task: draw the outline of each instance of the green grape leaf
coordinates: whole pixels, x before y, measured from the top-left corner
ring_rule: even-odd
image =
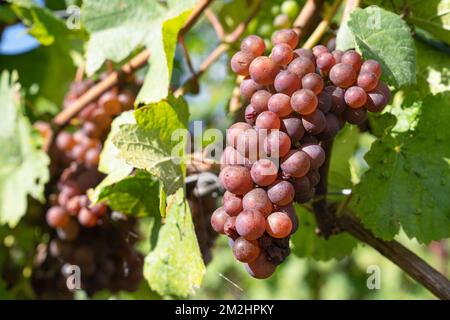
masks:
[[[416,56],[414,44],[410,29],[407,24],[397,15],[374,6],[363,9],[357,9],[352,12],[348,21],[348,26],[354,38],[356,48],[362,54],[365,59],[375,59],[381,63],[383,70],[383,78],[389,84],[397,88],[406,85],[415,83],[416,79]]]
[[[293,253],[300,257],[310,257],[316,260],[322,260],[341,259],[350,254],[357,244],[357,241],[350,235],[343,233],[332,236],[327,240],[322,237],[319,237],[316,233],[316,222],[313,214],[309,212],[303,207],[299,205],[295,205],[296,211],[299,218],[299,228],[296,233],[292,236],[291,240],[293,245]]]
[[[117,117],[113,120],[109,134],[103,145],[102,151],[100,155],[99,168],[98,166],[99,171],[114,177],[109,178],[109,181],[117,181],[122,179],[129,175],[132,171],[133,167],[130,165],[126,164],[123,160],[119,158],[119,149],[113,144],[112,140],[115,135],[119,132],[121,125],[128,124],[137,124],[134,115],[134,110],[123,112]]]
[[[426,243],[450,236],[450,160],[450,146],[447,142],[450,138],[450,132],[447,128],[450,121],[450,92],[446,92],[434,96],[430,95],[425,98],[417,116],[418,121],[411,129],[394,135],[387,135],[373,143],[365,158],[370,168],[362,177],[360,183],[356,186],[354,196],[351,205],[364,223],[376,235],[384,239],[392,239],[398,232],[401,226],[407,235],[411,238],[416,237],[418,241]]]
[[[146,47],[151,51],[150,67],[141,91],[138,96],[138,102],[150,103],[159,101],[167,96],[170,82],[174,54],[179,30],[187,18],[190,9],[196,4],[197,0],[187,0],[183,1],[171,0],[163,2],[156,0],[130,1],[126,2],[121,0],[84,0],[81,13],[82,19],[91,36],[87,48],[87,61],[86,65],[87,73],[91,74],[98,70],[107,59],[117,62],[124,60],[137,48]]]
[[[36,199],[43,201],[43,196],[44,186],[48,180],[49,176],[48,168],[49,160],[46,154],[38,148],[36,138],[33,134],[31,125],[22,112],[16,73],[9,74],[7,71],[3,71],[0,78],[0,126],[2,129],[0,132],[0,144],[2,147],[0,153],[0,224],[7,223],[10,227],[14,227],[25,213],[27,206],[27,196],[29,195]]]
[[[158,239],[155,248],[145,257],[144,271],[144,275],[151,289],[155,291],[162,296],[167,296],[186,297],[194,293],[195,289],[200,286],[205,272],[205,268],[196,237],[189,206],[182,187],[177,192],[169,196],[167,200],[167,213],[165,223],[160,229]]]
[[[60,42],[67,41],[69,36],[73,31],[68,29],[64,21],[55,16],[50,10],[37,4],[33,1],[27,0],[13,0],[11,7],[24,24],[30,27],[29,34],[36,38],[43,45],[52,45],[56,40]]]
[[[407,0],[371,0],[367,3],[377,5],[391,11],[393,11],[399,14],[404,14],[404,19],[408,22],[427,31],[439,39],[450,44],[450,0],[429,0],[425,1]]]
[[[176,99],[170,96],[169,99],[154,103],[135,111],[135,117],[138,124],[128,124],[120,126],[120,130],[114,135],[113,140],[114,145],[119,149],[119,157],[135,168],[144,169],[151,173],[163,182],[165,193],[170,194],[179,188],[184,185],[184,169],[183,160],[186,141],[188,114],[187,104],[182,97]]]
[[[347,20],[339,27],[338,32],[336,36],[336,49],[344,51],[355,48],[355,40],[353,35],[348,25],[348,20]]]
[[[359,130],[354,126],[346,126],[336,137],[333,146],[333,150],[330,162],[330,167],[329,172],[328,183],[331,191],[338,191],[344,188],[352,188],[351,175],[349,161],[356,150]]]
[[[105,202],[114,210],[124,213],[140,217],[159,214],[159,201],[158,197],[159,191],[159,183],[153,179],[151,175],[145,171],[139,170],[133,175],[111,184],[106,184],[102,182],[96,189],[95,196],[95,202]]]
[[[450,69],[449,54],[435,49],[416,40],[417,56],[417,73],[418,85],[423,93],[424,96],[429,93],[435,94],[441,92],[450,90]]]

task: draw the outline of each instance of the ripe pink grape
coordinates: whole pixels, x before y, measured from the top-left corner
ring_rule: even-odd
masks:
[[[236,219],[236,229],[239,235],[243,237],[248,240],[255,240],[262,236],[265,230],[265,219],[263,215],[259,211],[255,210],[246,209],[239,214]]]
[[[281,123],[279,118],[277,114],[271,111],[265,111],[263,112],[257,116],[255,124],[255,127],[258,129],[275,130],[280,128]]]
[[[307,89],[302,89],[295,91],[291,98],[291,105],[294,110],[298,113],[302,115],[307,115],[313,113],[316,109],[318,105],[318,100],[316,95],[311,90]]]
[[[261,56],[254,59],[251,63],[249,69],[249,73],[252,79],[257,83],[263,85],[269,85],[273,83],[275,78],[279,71],[279,68],[269,57]]]
[[[251,178],[250,171],[246,168],[242,166],[228,166],[223,168],[220,174],[220,180],[224,188],[234,194],[239,195],[244,195],[253,188],[253,182]]]
[[[244,51],[238,51],[238,52],[234,54],[231,60],[231,67],[233,71],[234,72],[240,75],[247,76],[249,75],[249,69],[252,62],[255,58],[255,57],[252,53]]]
[[[277,93],[272,96],[269,100],[268,105],[268,109],[276,114],[280,118],[288,116],[292,111],[292,109],[290,103],[290,98],[288,95],[281,93]]]
[[[272,203],[278,206],[283,206],[287,205],[293,201],[295,192],[293,186],[290,182],[282,180],[278,180],[271,184],[268,188],[268,197]]]
[[[361,88],[357,86],[352,86],[345,91],[345,96],[344,96],[346,104],[350,107],[354,109],[357,109],[365,105],[365,104],[367,100],[367,95],[365,91]]]
[[[283,29],[278,31],[277,31],[273,34],[272,39],[271,39],[274,46],[278,44],[283,43],[287,44],[292,48],[290,49],[295,49],[299,41],[299,38],[297,34],[294,30],[288,29]]]
[[[270,58],[272,59],[274,63],[280,66],[283,66],[288,64],[293,58],[294,53],[292,49],[288,44],[284,43],[281,43],[274,46],[271,52]]]
[[[290,95],[301,87],[301,81],[299,77],[297,75],[286,70],[282,70],[284,71],[279,72],[274,81],[274,87],[277,92],[287,94],[285,95]]]
[[[289,177],[293,177],[298,178],[306,175],[310,168],[310,163],[309,156],[305,153],[300,150],[296,150],[294,149],[289,152],[282,160],[280,166],[283,172],[283,174]]]
[[[220,207],[215,210],[211,216],[211,225],[216,232],[224,234],[224,226],[226,221],[230,216],[228,215],[223,207]]]
[[[263,214],[266,217],[271,213],[273,208],[271,203],[265,190],[261,188],[257,188],[250,191],[244,196],[242,201],[243,209],[256,210]]]
[[[329,77],[333,84],[339,87],[344,88],[350,87],[355,81],[356,79],[356,72],[352,65],[343,63],[338,63],[331,68],[330,72]]]
[[[233,253],[235,257],[237,260],[242,262],[247,263],[251,262],[257,259],[260,254],[261,251],[259,246],[257,242],[255,241],[248,240],[242,237],[238,237],[234,242],[232,249],[233,249]]]
[[[273,183],[277,178],[278,174],[278,170],[275,164],[271,161],[267,159],[260,159],[254,163],[251,169],[251,176],[254,182],[255,183],[261,186],[267,186]]]
[[[267,155],[271,157],[282,157],[288,153],[291,147],[291,141],[288,135],[281,131],[277,130],[269,133],[264,141],[264,149]]]
[[[302,88],[311,90],[315,95],[317,95],[322,91],[324,87],[324,83],[322,77],[319,75],[315,73],[308,73],[303,77],[301,82],[302,84]]]
[[[326,127],[326,119],[323,113],[319,110],[316,110],[312,113],[307,115],[303,115],[302,119],[302,123],[304,128],[306,132],[312,135],[316,135],[322,132]]]
[[[266,224],[266,230],[268,234],[275,238],[282,238],[287,237],[291,233],[292,229],[292,222],[290,218],[286,213],[282,212],[274,212],[267,217]]]
[[[265,45],[264,41],[261,37],[254,35],[249,35],[242,40],[240,48],[243,51],[248,52],[254,55],[255,56],[259,56],[263,55],[266,48]]]

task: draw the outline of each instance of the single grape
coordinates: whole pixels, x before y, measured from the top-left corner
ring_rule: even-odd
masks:
[[[77,162],[78,163],[83,163],[84,161],[85,155],[88,149],[84,146],[80,144],[76,144],[72,149],[70,153],[71,158]]]
[[[386,101],[388,104],[391,98],[391,92],[389,88],[383,81],[379,81],[378,86],[374,89],[381,92],[386,98]]]
[[[125,88],[119,93],[118,98],[119,102],[121,103],[122,109],[124,111],[133,109],[134,105],[135,95],[132,91],[126,88]]]
[[[251,104],[250,104],[246,107],[245,112],[245,118],[246,122],[250,125],[254,125],[256,121],[257,113]]]
[[[276,91],[280,93],[283,93],[287,95],[292,95],[296,90],[300,89],[301,85],[301,81],[299,77],[297,75],[286,70],[282,70],[284,71],[279,72],[274,81],[274,86]]]
[[[61,207],[57,206],[50,207],[46,214],[46,219],[47,223],[49,226],[54,228],[63,227],[69,223],[70,219],[69,215],[67,211]]]
[[[290,103],[290,98],[288,95],[281,93],[276,93],[278,94],[274,94],[269,100],[268,105],[269,112],[270,111],[276,114],[280,118],[288,116],[292,111],[292,109]]]
[[[265,218],[271,213],[273,208],[271,203],[265,190],[261,188],[257,188],[248,192],[243,198],[242,202],[244,210],[256,210],[260,212]]]
[[[292,73],[296,74],[296,75],[301,78],[306,74],[315,72],[315,66],[314,62],[307,58],[303,56],[299,56],[301,57],[296,58],[288,65],[287,70]]]
[[[256,131],[255,129],[251,128],[252,129],[245,130],[242,134],[237,137],[237,144],[235,148],[240,154],[248,158],[251,162],[256,161],[259,157],[260,153],[259,146],[259,136],[260,132]]]
[[[315,73],[308,73],[303,77],[301,82],[302,84],[302,88],[311,90],[315,95],[317,95],[321,92],[324,87],[324,83],[322,77],[319,75]]]
[[[249,68],[249,72],[252,79],[257,83],[261,85],[269,85],[273,83],[275,78],[279,71],[279,68],[269,57],[261,56],[254,59],[251,63]]]
[[[368,59],[370,60],[367,60],[362,63],[360,72],[364,72],[369,71],[373,73],[374,73],[379,79],[382,73],[382,68],[380,63],[374,60]]]
[[[259,114],[268,110],[268,102],[272,94],[266,90],[257,90],[252,96],[250,100],[251,104],[258,115]]]
[[[277,114],[271,111],[265,111],[258,115],[257,119],[256,117],[255,127],[258,129],[274,130],[279,129],[281,124],[279,118]]]
[[[265,228],[265,219],[263,215],[259,211],[255,210],[250,210],[248,209],[243,211],[237,216],[235,224],[236,224],[236,229],[239,235],[243,237],[248,240],[256,240],[264,234]]]
[[[368,71],[364,71],[360,72],[357,78],[357,85],[367,92],[374,90],[377,87],[378,83],[378,78],[375,74],[375,73]]]
[[[310,163],[309,156],[305,153],[300,150],[296,150],[294,149],[289,152],[282,160],[280,166],[285,176],[298,178],[306,175],[310,168]]]
[[[347,122],[357,125],[362,124],[367,118],[367,110],[364,108],[355,109],[351,108],[347,108],[344,113],[344,116]]]
[[[331,95],[331,110],[329,110],[335,114],[340,114],[344,112],[346,108],[345,97],[345,90],[339,87],[333,86],[329,86],[325,87],[324,91]]]
[[[341,125],[339,120],[337,116],[332,113],[329,113],[325,115],[326,121],[326,126],[324,131],[320,133],[320,137],[319,137],[322,141],[326,141],[331,139],[335,137],[338,133],[341,128]]]
[[[261,186],[267,186],[273,183],[276,179],[278,174],[278,170],[275,164],[271,161],[267,159],[260,159],[254,163],[251,169],[251,176],[254,182],[255,183]]]
[[[302,123],[302,119],[300,117],[293,115],[290,116],[282,119],[281,120],[281,130],[286,133],[287,133],[290,138],[292,143],[295,143],[299,141],[303,136],[305,132],[305,130]]]
[[[99,150],[95,148],[91,148],[86,151],[84,158],[84,160],[85,164],[89,167],[97,167],[100,159],[99,160],[100,155]]]
[[[271,184],[268,188],[267,194],[269,198],[272,203],[278,206],[283,206],[287,205],[293,201],[295,192],[293,186],[290,182],[282,180],[278,180]]]
[[[219,178],[224,188],[234,194],[239,195],[244,195],[253,188],[253,182],[250,173],[248,169],[242,166],[227,166],[221,170]]]
[[[107,114],[111,116],[115,116],[121,113],[122,109],[122,106],[118,98],[117,94],[113,91],[107,91],[99,98],[98,103],[99,107],[104,110]]]
[[[292,228],[292,222],[290,218],[286,213],[282,212],[274,212],[267,217],[266,224],[266,230],[268,234],[275,238],[282,238],[286,237],[291,234]]]
[[[254,55],[252,53],[245,51],[237,51],[239,52],[235,53],[231,59],[231,68],[235,73],[240,75],[247,76],[249,75],[249,69],[252,62],[252,61],[256,60]]]
[[[386,97],[381,90],[374,89],[376,90],[367,93],[367,100],[365,106],[366,109],[371,112],[381,112],[384,108],[387,105],[388,101]]]
[[[319,68],[322,73],[328,74],[329,70],[333,67],[332,66],[336,64],[336,61],[334,57],[331,53],[328,52],[324,52],[317,56],[316,63],[317,67]]]
[[[317,185],[320,181],[320,175],[318,171],[316,170],[311,170],[307,175],[307,177],[309,180],[312,187],[318,186]]]
[[[264,141],[264,149],[267,155],[271,157],[282,157],[288,153],[291,147],[291,141],[288,135],[281,131],[277,130],[269,133]]]
[[[261,253],[254,261],[253,261],[249,263],[245,264],[245,268],[248,273],[253,277],[259,279],[264,279],[268,278],[275,272],[276,268],[276,266],[268,260],[266,254],[262,252]]]
[[[230,146],[236,147],[238,142],[238,137],[243,134],[246,130],[248,130],[252,129],[252,126],[247,123],[241,122],[237,122],[228,128],[226,133],[227,137],[227,141]]]
[[[91,213],[94,215],[98,218],[99,218],[105,215],[107,212],[108,207],[103,203],[98,203],[96,204],[90,208]]]
[[[319,110],[316,110],[312,113],[307,115],[303,115],[302,118],[302,123],[304,128],[306,132],[312,135],[316,135],[322,132],[326,127],[326,119],[323,113]]]
[[[310,181],[307,176],[305,176],[298,179],[295,179],[293,186],[294,186],[295,194],[295,201],[300,202],[298,203],[303,203],[309,201],[299,201],[305,199],[308,194],[309,196],[312,187]]]
[[[302,89],[295,91],[291,98],[291,105],[294,110],[298,113],[302,115],[307,115],[312,113],[316,110],[318,105],[318,101],[317,97],[314,92],[308,89]]]
[[[70,198],[67,203],[65,207],[68,213],[68,214],[73,216],[77,215],[82,206],[81,197],[84,197],[82,196],[75,196],[71,198]]]
[[[333,53],[332,54],[334,58],[336,64],[337,63],[341,63],[343,54],[344,54],[344,52],[340,50],[335,50],[331,52]]]
[[[318,56],[324,53],[330,52],[326,46],[322,45],[317,45],[313,47],[312,50],[313,53],[316,58],[316,60]]]
[[[316,59],[311,49],[299,48],[298,48],[293,51],[294,53],[294,58],[302,57],[307,59],[314,63],[315,63],[315,59]]]
[[[283,29],[278,31],[277,31],[273,34],[272,39],[271,39],[274,46],[278,44],[283,43],[287,44],[292,48],[290,49],[295,49],[299,41],[299,38],[297,34],[294,30],[290,29]]]
[[[264,41],[261,37],[254,35],[249,35],[242,40],[240,48],[242,51],[251,53],[254,57],[263,55],[266,48],[265,45]]]
[[[350,87],[355,81],[356,79],[356,72],[352,65],[343,63],[338,63],[331,68],[329,75],[329,77],[333,84],[339,87],[344,88]]]
[[[235,216],[239,214],[243,209],[242,198],[226,190],[223,196],[223,207],[227,214],[231,216]]]
[[[224,234],[228,236],[228,237],[232,239],[236,239],[240,236],[239,235],[236,230],[236,216],[231,216],[226,219],[223,229],[224,230]]]
[[[299,226],[299,223],[297,215],[294,207],[293,204],[288,204],[290,205],[278,207],[277,211],[279,212],[283,212],[288,215],[291,220],[292,226],[291,234],[294,234],[297,230]]]
[[[214,230],[214,231],[224,234],[224,226],[226,221],[229,217],[229,215],[228,215],[223,207],[220,207],[215,210],[211,216],[211,225]]]
[[[332,106],[332,98],[331,94],[324,90],[318,95],[318,109],[324,113],[325,114],[329,112],[331,110]]]
[[[79,224],[73,220],[69,220],[69,222],[65,225],[59,228],[57,228],[57,234],[60,239],[66,241],[73,241],[78,237],[79,233]]]
[[[91,228],[96,226],[97,225],[98,219],[88,208],[81,208],[78,215],[78,220],[81,225],[86,228]]]
[[[288,44],[284,43],[280,43],[280,44],[275,45],[272,49],[270,57],[274,63],[280,66],[284,66],[290,63],[293,58],[294,53],[292,49]]]
[[[56,140],[55,142],[58,149],[64,151],[64,152],[68,152],[72,149],[75,144],[75,142],[71,134],[65,131],[62,131],[57,135]]]
[[[349,50],[344,53],[341,58],[341,63],[350,64],[356,72],[359,72],[360,69],[362,64],[362,60],[361,55],[357,52],[353,50]]]
[[[325,161],[325,156],[326,158],[325,152],[321,146],[317,144],[308,144],[303,146],[302,145],[301,150],[309,156],[310,160],[310,166],[311,170],[318,170],[322,165]]]
[[[365,91],[361,88],[357,86],[353,86],[348,88],[345,92],[345,96],[344,96],[346,104],[350,107],[354,109],[356,109],[360,108],[365,105],[365,104],[367,100],[367,95]]]
[[[241,82],[240,87],[240,94],[249,102],[255,92],[263,89],[263,85],[258,84],[250,78],[246,78]]]

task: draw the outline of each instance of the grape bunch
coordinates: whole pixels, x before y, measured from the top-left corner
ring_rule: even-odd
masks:
[[[113,212],[104,202],[92,205],[86,193],[90,189],[96,187],[105,176],[97,170],[103,142],[110,130],[112,120],[123,111],[132,109],[138,84],[133,78],[129,81],[104,93],[97,101],[91,103],[82,110],[67,128],[57,134],[49,150],[51,162],[51,175],[59,178],[52,186],[50,197],[50,206],[46,213],[46,222],[54,231],[48,250],[49,256],[59,262],[61,272],[57,276],[64,275],[64,268],[69,264],[80,265],[83,288],[90,294],[105,288],[115,291],[121,290],[135,290],[142,279],[142,269],[143,257],[133,247],[135,239],[130,239],[130,235],[137,235],[134,222],[121,213]],[[92,80],[75,82],[65,99],[64,108],[69,105],[95,84]]]
[[[297,47],[299,40],[295,30],[283,29],[274,33],[272,37],[273,47],[269,56],[264,56],[265,43],[259,36],[251,35],[243,39],[240,49],[231,59],[231,68],[237,74],[245,77],[240,86],[240,93],[248,103],[245,112],[245,122],[236,122],[227,131],[227,146],[222,154],[220,180],[226,191],[223,197],[223,205],[212,214],[211,223],[214,230],[228,236],[235,258],[244,263],[248,273],[257,278],[266,278],[273,274],[276,268],[289,254],[289,236],[297,230],[299,224],[292,202],[306,203],[314,197],[315,188],[320,181],[319,169],[325,161],[325,152],[321,146],[322,142],[332,139],[346,123],[361,124],[367,119],[367,112],[381,112],[390,99],[390,90],[381,80],[381,64],[374,60],[364,61],[359,53],[353,50],[343,52],[339,50],[330,51],[326,46],[318,45],[311,50]]]

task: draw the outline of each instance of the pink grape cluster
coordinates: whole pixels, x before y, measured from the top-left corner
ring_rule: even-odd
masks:
[[[231,68],[237,74],[245,77],[240,86],[240,94],[248,103],[245,112],[245,122],[234,123],[227,131],[227,146],[222,156],[221,182],[226,191],[223,197],[223,205],[212,214],[211,223],[214,230],[228,236],[235,258],[243,263],[251,276],[262,279],[271,276],[277,267],[289,254],[289,237],[299,227],[292,201],[302,203],[310,201],[315,193],[315,187],[320,181],[319,169],[325,161],[325,154],[320,142],[332,139],[346,123],[361,124],[367,119],[367,111],[381,112],[390,99],[390,90],[381,80],[381,64],[374,60],[364,61],[359,53],[353,50],[343,52],[339,50],[330,51],[324,45],[317,45],[311,50],[297,47],[299,40],[295,30],[285,29],[274,33],[272,37],[273,48],[269,56],[263,56],[266,49],[263,39],[253,34],[243,39],[240,50],[231,58]]]

